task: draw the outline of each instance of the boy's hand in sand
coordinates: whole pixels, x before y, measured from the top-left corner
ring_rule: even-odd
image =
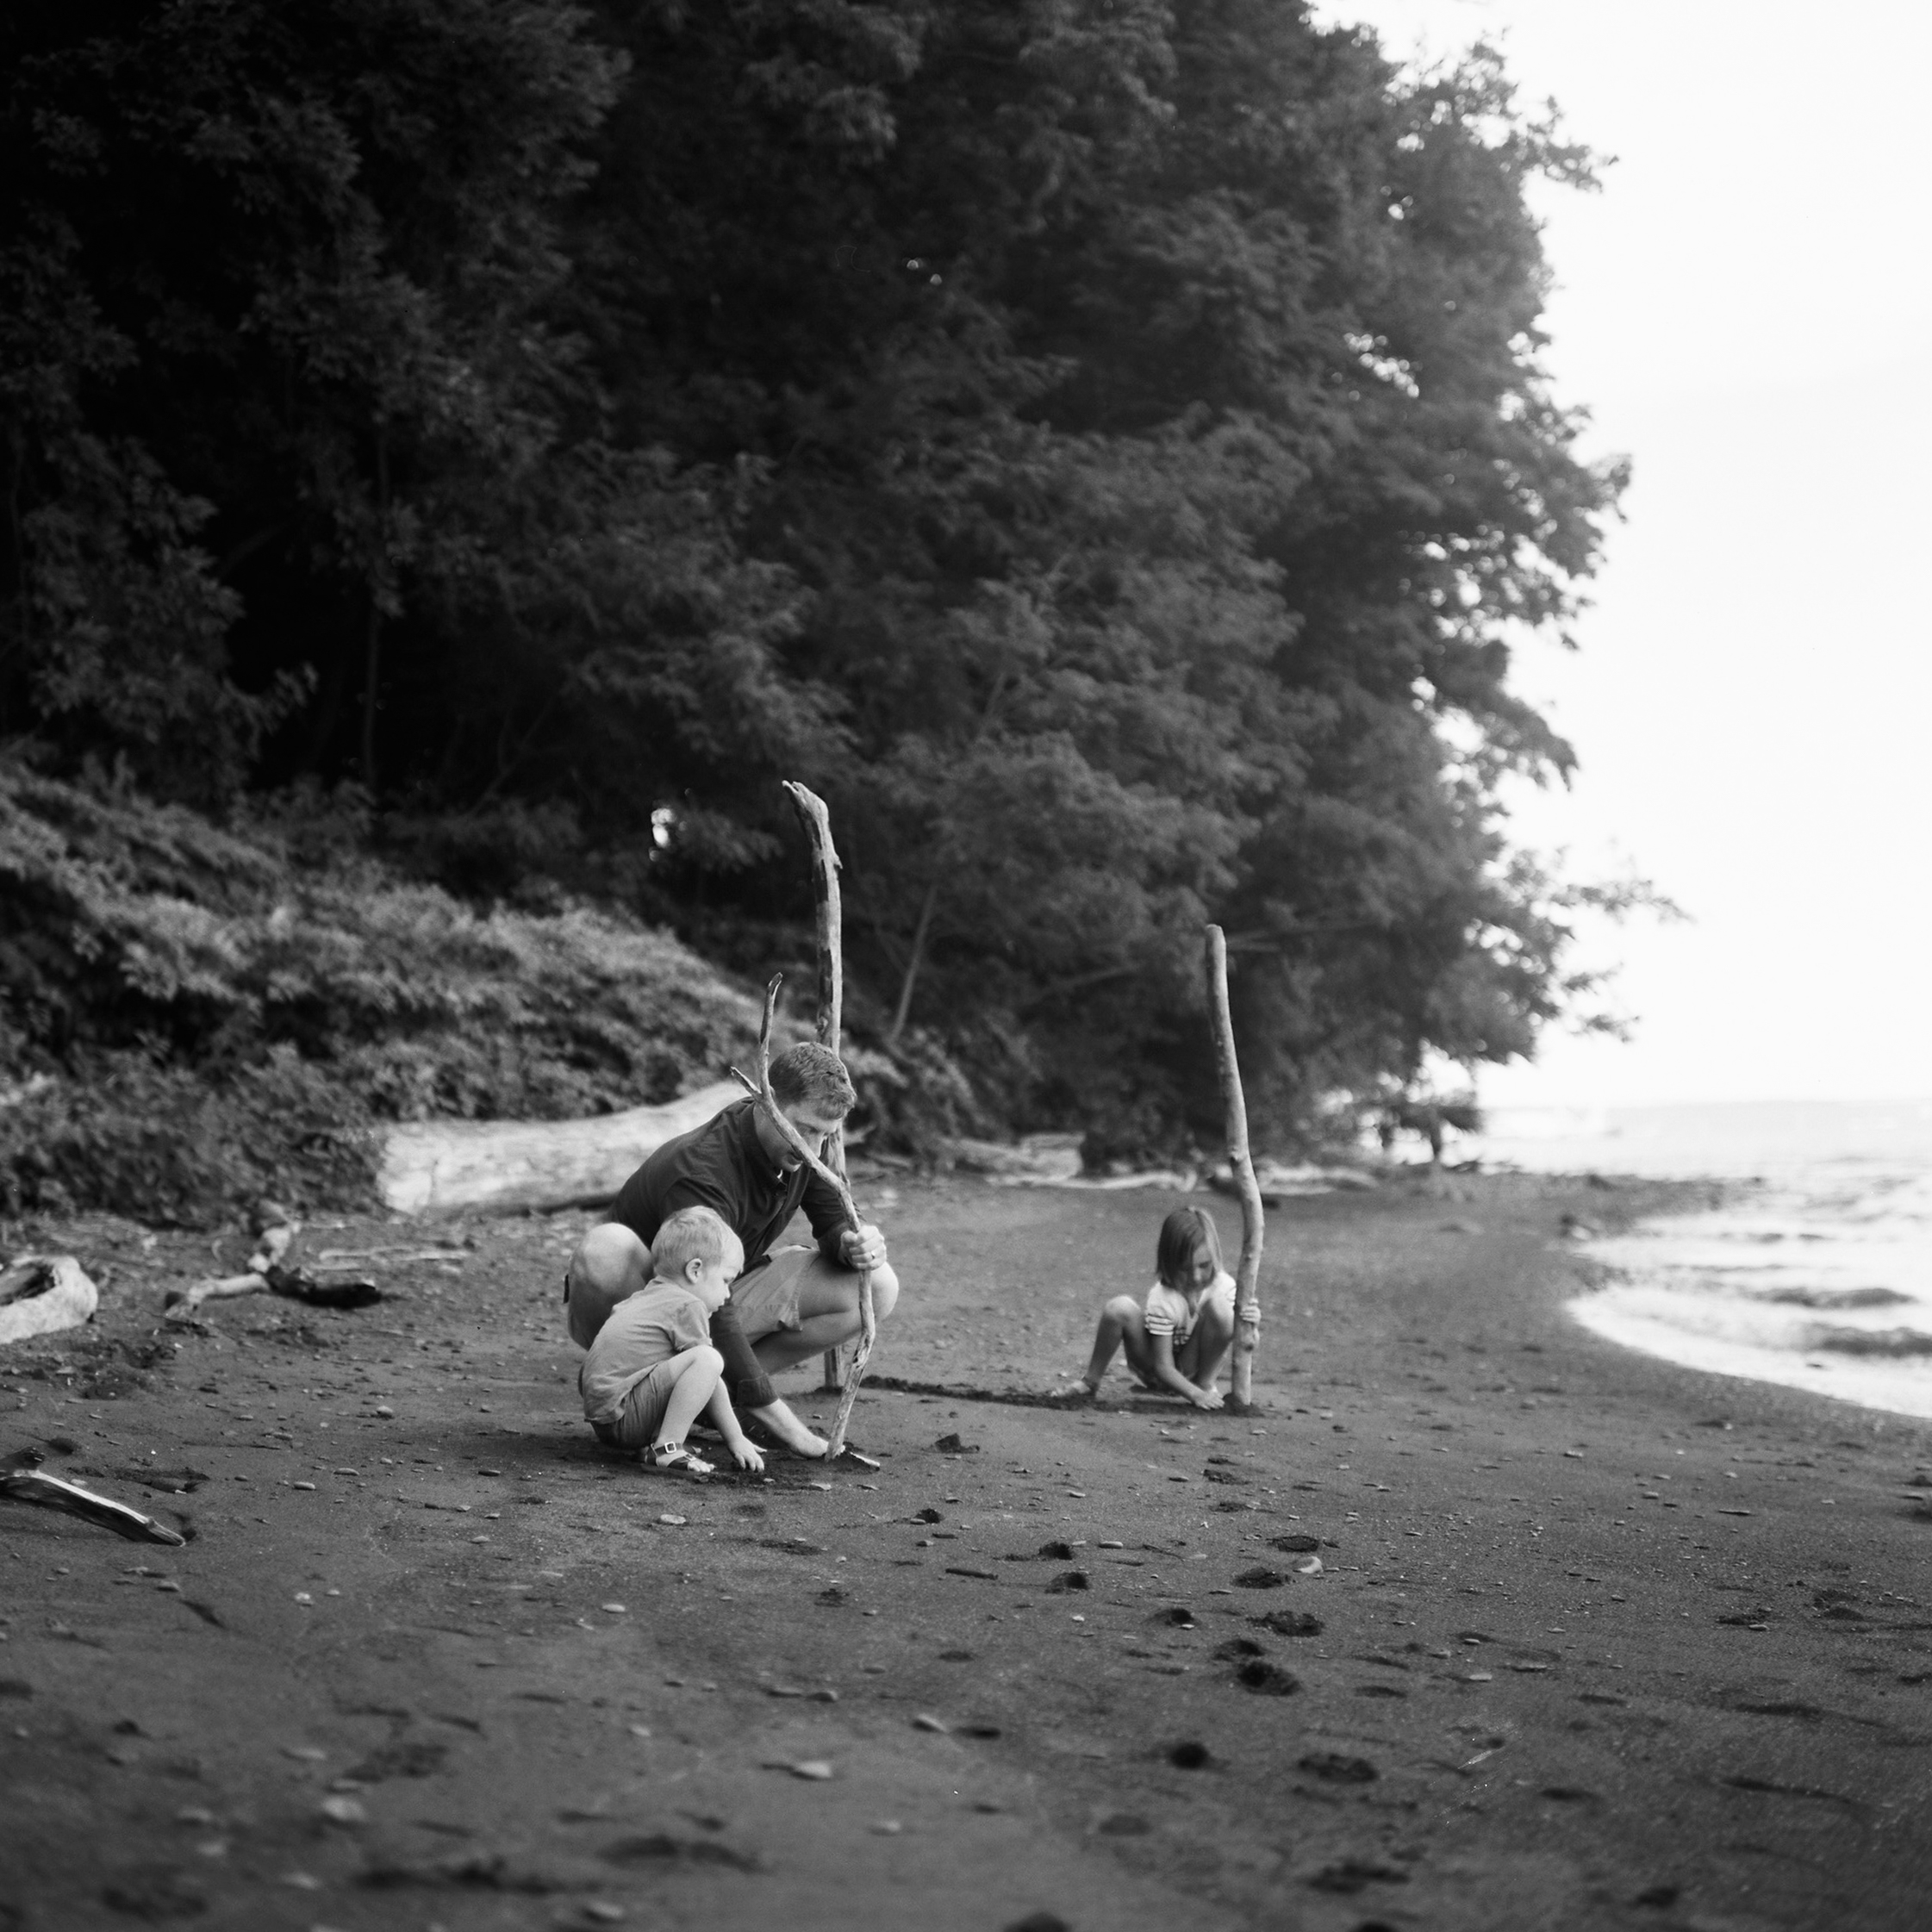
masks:
[[[1204,1411],[1218,1411],[1223,1407],[1225,1399],[1218,1388],[1209,1388],[1205,1390],[1197,1389],[1189,1399],[1193,1405]]]
[[[751,1473],[761,1473],[765,1468],[763,1454],[740,1432],[734,1440],[726,1437],[726,1444],[737,1467]]]

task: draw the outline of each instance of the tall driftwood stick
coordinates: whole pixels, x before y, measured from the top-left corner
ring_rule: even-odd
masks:
[[[1225,1118],[1229,1160],[1242,1206],[1243,1241],[1237,1276],[1236,1327],[1227,1407],[1236,1414],[1252,1412],[1251,1377],[1260,1324],[1258,1274],[1264,1238],[1263,1207],[1250,1153],[1246,1112],[1230,1011],[1225,934],[1219,925],[1209,925],[1205,928],[1207,989]]]
[[[811,851],[816,917],[818,999],[815,1027],[817,1040],[836,1056],[841,1052],[843,979],[842,963],[842,904],[838,878],[839,864],[831,833],[829,811],[821,798],[800,782],[786,781],[782,787],[793,802]],[[838,1349],[825,1351],[821,1387],[827,1392],[841,1391],[844,1381]],[[842,1130],[830,1139],[826,1165],[841,1176],[846,1172]],[[869,1300],[869,1276],[861,1295]]]
[[[770,1077],[770,1044],[773,1017],[783,975],[776,974],[767,986],[757,1053],[755,1081],[733,1067],[732,1075],[758,1101],[782,1137],[812,1171],[836,1192],[849,1227],[856,1231],[863,1225],[845,1177],[826,1164],[782,1111],[772,1092]],[[860,1285],[861,1334],[856,1344],[831,1435],[826,1460],[834,1461],[844,1452],[845,1430],[877,1332],[869,1269],[862,1272]]]
[[[818,974],[817,1039],[835,1054],[839,1053],[842,1026],[842,906],[838,879],[839,863],[832,838],[828,809],[822,800],[801,783],[787,781],[783,788],[791,799],[811,848],[817,920]]]

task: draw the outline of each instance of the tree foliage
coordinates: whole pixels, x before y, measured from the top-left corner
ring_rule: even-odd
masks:
[[[539,874],[670,924],[730,963],[761,969],[807,906],[776,779],[800,776],[828,794],[846,861],[855,1025],[881,1044],[966,1054],[1014,1116],[1156,1142],[1214,1113],[1200,1010],[1199,926],[1227,926],[1256,1112],[1286,1130],[1327,1092],[1413,1076],[1425,1057],[1507,1059],[1590,991],[1566,970],[1566,889],[1510,847],[1497,796],[1506,772],[1561,778],[1571,752],[1510,686],[1512,641],[1567,631],[1622,476],[1586,464],[1538,361],[1545,269],[1524,190],[1537,173],[1590,185],[1590,157],[1518,104],[1493,53],[1420,77],[1393,68],[1368,34],[1319,30],[1288,0],[746,0],[702,9],[669,0],[318,0],[295,10],[257,0],[26,0],[9,15],[0,148],[22,190],[0,229],[0,395],[10,467],[0,693],[44,764],[107,772],[218,813],[293,785],[361,784],[390,856],[473,896],[531,895]]]

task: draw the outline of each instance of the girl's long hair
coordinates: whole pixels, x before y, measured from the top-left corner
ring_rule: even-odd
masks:
[[[1193,1205],[1173,1209],[1162,1222],[1156,1246],[1156,1274],[1161,1283],[1177,1289],[1183,1286],[1182,1278],[1198,1252],[1204,1250],[1212,1258],[1217,1275],[1224,1269],[1222,1253],[1215,1223],[1206,1209]]]

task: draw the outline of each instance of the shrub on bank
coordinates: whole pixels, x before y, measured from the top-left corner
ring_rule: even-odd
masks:
[[[578,906],[545,914],[477,909],[332,842],[315,847],[295,825],[218,826],[187,810],[88,791],[0,763],[0,1195],[9,1210],[105,1207],[153,1218],[203,1219],[265,1192],[293,1192],[314,1202],[366,1200],[374,1173],[372,1131],[384,1122],[439,1116],[540,1119],[582,1116],[665,1099],[716,1075],[755,1036],[756,1007],[684,946],[616,913]]]
[[[572,1119],[665,1100],[749,1062],[757,1025],[757,1002],[674,938],[613,908],[568,903],[545,913],[470,906],[439,887],[407,879],[369,855],[365,818],[333,800],[222,827],[186,809],[54,782],[14,761],[0,760],[0,1207],[10,1213],[103,1209],[153,1220],[208,1222],[266,1193],[312,1206],[368,1204],[384,1124],[435,1117],[532,1120]],[[974,1099],[955,1066],[925,1037],[910,1033],[894,1052],[848,1048],[864,1111],[857,1131],[915,1152],[973,1118]]]
[[[290,1048],[277,1047],[259,1064],[238,1067],[219,1081],[134,1051],[92,1057],[84,1077],[32,1080],[0,1103],[0,1214],[112,1212],[154,1224],[204,1225],[244,1212],[265,1196],[306,1206],[358,1207],[372,1201],[377,1150],[373,1122],[357,1094],[327,1069],[302,1061]]]

